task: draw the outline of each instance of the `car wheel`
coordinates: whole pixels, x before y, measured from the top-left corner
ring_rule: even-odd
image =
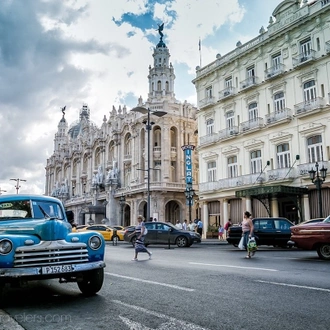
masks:
[[[83,273],[83,277],[82,281],[78,281],[77,283],[80,290],[84,295],[89,296],[96,294],[101,288],[103,284],[104,278],[104,269],[102,268]]]
[[[322,244],[317,247],[317,252],[319,257],[324,260],[330,260],[330,244]]]
[[[179,247],[186,247],[188,245],[188,241],[186,237],[182,236],[179,236],[176,240],[176,245]]]
[[[131,243],[133,247],[135,247],[136,237],[134,237],[131,239]]]

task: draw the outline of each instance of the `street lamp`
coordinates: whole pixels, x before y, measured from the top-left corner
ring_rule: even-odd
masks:
[[[325,180],[327,173],[327,168],[324,168],[324,164],[320,170],[319,169],[319,165],[317,161],[315,164],[316,171],[312,168],[309,172],[311,181],[314,183],[318,192],[319,213],[319,217],[322,218],[322,202],[321,187],[323,183]]]
[[[126,200],[125,196],[122,194],[120,197],[119,201],[121,208],[121,225],[124,226],[124,213],[123,211]]]
[[[19,179],[9,179],[15,181],[16,181],[16,186],[15,186],[17,194],[18,194],[19,190],[20,186],[21,188],[20,183],[21,181],[25,182],[28,180],[21,179],[17,178]]]
[[[195,191],[193,189],[191,184],[187,184],[185,192],[185,194],[189,208],[189,224],[192,220],[191,215],[191,210],[193,199],[194,193]]]
[[[150,113],[158,117],[161,117],[167,114],[167,112],[150,110],[149,108],[140,107],[136,107],[131,110],[131,111],[138,112],[143,114],[147,114],[146,131],[147,129],[147,170],[145,170],[147,173],[147,214],[146,221],[150,221],[150,169],[151,171],[150,164],[150,132],[152,124],[155,124],[150,122]]]

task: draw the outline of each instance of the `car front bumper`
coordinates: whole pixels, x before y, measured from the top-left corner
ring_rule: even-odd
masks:
[[[69,272],[61,272],[49,274],[44,274],[42,271],[42,267],[32,267],[10,268],[0,268],[0,278],[9,278],[32,277],[48,277],[50,276],[55,278],[60,277],[64,275],[92,270],[103,268],[106,266],[104,261],[97,261],[93,262],[78,264],[72,264],[72,270]]]

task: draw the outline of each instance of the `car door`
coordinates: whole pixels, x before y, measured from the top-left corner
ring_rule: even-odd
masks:
[[[274,220],[275,230],[276,230],[275,241],[275,245],[286,246],[288,241],[289,241],[291,236],[291,232],[290,228],[292,225],[290,222],[284,219],[277,219],[279,220]]]
[[[145,237],[145,244],[149,244],[156,243],[157,236],[156,225],[155,223],[149,222],[144,224],[147,230],[148,231],[146,236]]]
[[[258,236],[258,240],[257,240],[259,245],[274,245],[275,243],[274,236],[275,232],[274,221],[271,219],[264,218],[266,219],[261,219],[257,220],[258,223],[255,227],[258,229],[254,231],[256,236]]]
[[[158,223],[157,225],[156,223],[157,235],[157,243],[160,244],[167,244],[169,239],[171,235],[171,227],[167,225],[162,223]]]

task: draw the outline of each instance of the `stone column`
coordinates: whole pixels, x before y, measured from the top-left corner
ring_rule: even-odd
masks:
[[[271,200],[271,216],[274,217],[279,217],[279,214],[278,201],[276,197],[272,197]]]
[[[203,236],[201,236],[205,239],[206,238],[206,234],[209,224],[209,219],[208,204],[207,202],[203,202],[202,205],[202,219],[201,219],[203,222]]]

